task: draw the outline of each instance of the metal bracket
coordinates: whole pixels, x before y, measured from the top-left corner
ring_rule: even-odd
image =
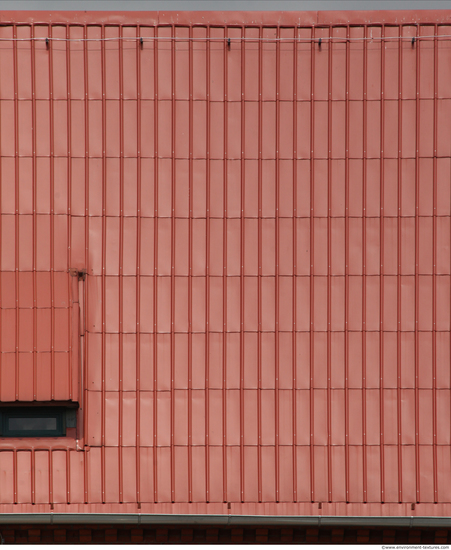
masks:
[[[80,270],[76,268],[70,268],[69,270],[69,274],[73,277],[77,277],[79,281],[80,280],[85,280],[87,274],[87,270],[83,268],[83,269]]]

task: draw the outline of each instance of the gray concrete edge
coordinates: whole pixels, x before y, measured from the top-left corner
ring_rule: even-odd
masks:
[[[429,527],[451,527],[451,517],[425,516],[282,516],[260,515],[237,515],[159,514],[147,514],[81,513],[38,513],[34,514],[20,513],[0,513],[0,525],[29,524],[52,525],[89,524],[142,525],[204,525],[227,526],[269,526],[279,526],[300,527],[304,526],[325,527],[333,526],[346,527],[360,526],[373,527],[406,527],[410,528]]]

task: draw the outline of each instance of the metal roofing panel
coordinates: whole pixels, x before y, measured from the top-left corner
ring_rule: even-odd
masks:
[[[81,408],[77,438],[63,440],[0,440],[0,468],[8,481],[1,491],[0,510],[28,512],[27,503],[42,504],[38,511],[138,513],[211,513],[301,515],[450,515],[451,505],[445,485],[449,477],[450,339],[450,83],[449,12],[401,13],[364,13],[230,14],[220,22],[216,13],[142,14],[69,14],[1,16],[0,66],[1,236],[1,327],[0,396],[2,401],[79,401]]]

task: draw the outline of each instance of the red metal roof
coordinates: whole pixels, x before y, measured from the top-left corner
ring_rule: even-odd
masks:
[[[167,514],[372,515],[451,516],[450,319],[451,11],[422,12],[214,13],[0,13],[1,320],[0,400],[5,401],[75,400],[81,404],[77,436],[56,440],[0,438],[0,512],[147,512]]]

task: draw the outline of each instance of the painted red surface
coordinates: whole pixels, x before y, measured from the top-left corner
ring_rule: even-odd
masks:
[[[54,440],[0,440],[0,511],[54,511],[188,513],[386,515],[451,515],[450,321],[451,12],[223,13],[0,13],[1,320],[0,400],[75,400],[82,406],[77,437]],[[86,269],[85,280],[72,275]]]

